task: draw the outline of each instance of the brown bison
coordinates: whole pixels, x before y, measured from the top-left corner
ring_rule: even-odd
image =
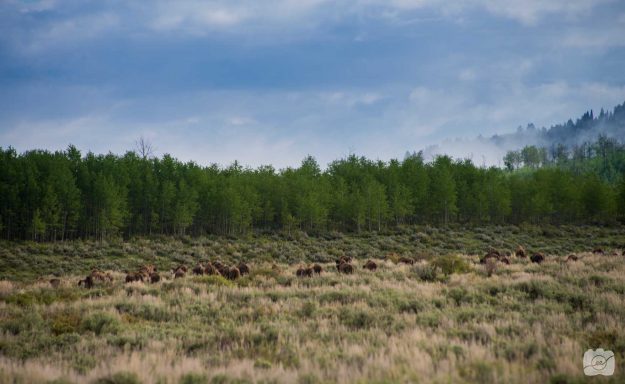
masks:
[[[240,262],[237,267],[239,269],[240,273],[242,276],[248,274],[249,274],[250,270],[248,265],[243,262]]]
[[[151,264],[148,264],[143,266],[139,269],[139,272],[146,273],[148,274],[146,275],[151,275],[152,273],[157,272],[157,267]]]
[[[592,253],[595,254],[599,254],[603,255],[604,254],[604,250],[603,249],[598,247],[598,248],[593,249]]]
[[[399,258],[398,261],[400,263],[411,265],[413,265],[415,262],[416,261],[412,258],[403,256]]]
[[[161,279],[160,274],[157,272],[153,272],[150,276],[150,282],[153,283],[158,283]]]
[[[145,277],[143,273],[137,272],[131,272],[126,275],[125,280],[126,283],[136,282],[141,281],[142,283],[145,279]]]
[[[231,280],[235,280],[241,276],[239,269],[235,267],[230,267],[232,268],[226,268],[227,272],[224,276],[228,279]]]
[[[335,262],[337,266],[342,263],[351,263],[352,259],[352,257],[350,256],[341,256],[339,259],[335,260]]]
[[[570,261],[575,262],[579,260],[579,257],[577,256],[578,255],[572,254],[568,256],[566,260],[568,262]]]
[[[315,263],[312,268],[314,273],[320,275],[323,271],[323,267],[319,264]]]
[[[107,272],[104,272],[98,269],[93,269],[90,274],[90,275],[94,281],[109,282],[110,282],[114,279],[113,278],[111,274]]]
[[[531,262],[539,264],[542,263],[545,259],[545,257],[541,252],[533,254],[530,258]]]
[[[83,279],[78,282],[78,286],[83,286],[88,289],[92,288],[95,285],[93,277],[90,274]]]
[[[351,264],[347,263],[342,263],[337,266],[337,268],[339,273],[348,274],[352,274],[354,270],[353,266]]]
[[[221,275],[221,273],[209,262],[208,261],[204,268],[204,274],[209,275]]]
[[[60,286],[61,282],[61,280],[57,278],[53,278],[49,280],[50,285],[54,288],[58,288]]]
[[[515,253],[516,257],[521,258],[525,258],[527,255],[525,249],[520,245],[519,245]]]
[[[219,273],[225,277],[228,273],[229,269],[226,265],[221,262],[221,261],[218,260],[212,263],[212,265],[216,268]]]
[[[198,275],[203,275],[204,273],[204,267],[200,264],[202,263],[198,263],[192,270],[193,274]]]
[[[181,269],[176,269],[174,272],[174,278],[176,279],[180,278],[184,278],[186,274],[185,270]]]
[[[296,270],[296,276],[299,277],[312,277],[314,272],[314,269],[311,267],[301,267]]]
[[[369,260],[364,264],[363,268],[371,271],[375,271],[377,269],[377,265],[373,260]]]
[[[179,270],[185,273],[185,275],[188,270],[187,267],[183,264],[181,264],[176,267],[175,267],[173,271],[175,272],[175,271]]]
[[[500,257],[499,261],[505,264],[509,265],[510,263],[510,261],[508,257],[504,256],[503,256],[501,257]]]

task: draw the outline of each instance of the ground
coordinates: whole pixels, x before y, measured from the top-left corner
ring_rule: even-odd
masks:
[[[0,264],[0,382],[35,383],[41,382],[158,383],[338,383],[358,382],[578,383],[587,382],[582,370],[582,355],[587,349],[601,347],[615,352],[616,370],[612,378],[592,378],[603,383],[625,381],[625,271],[625,229],[590,227],[515,227],[459,228],[408,227],[390,233],[351,235],[262,234],[239,237],[196,237],[119,240],[107,242],[74,241],[54,244],[1,243]],[[249,262],[252,274],[232,282],[216,276],[191,276],[174,280],[168,270],[177,264],[219,259],[227,263],[243,260]],[[521,244],[530,252],[544,252],[547,260],[540,265],[511,255],[509,264],[479,264],[480,257],[491,247],[508,253]],[[157,284],[124,283],[124,270],[133,270],[146,263],[155,263],[166,278]],[[114,281],[87,290],[76,285],[93,266],[113,272]],[[321,276],[300,279],[294,275],[298,265],[319,261],[325,269]],[[342,255],[354,257],[354,275],[338,275],[333,260]],[[361,267],[368,258],[378,261],[379,270],[371,272]],[[415,265],[396,264],[400,255],[417,259]],[[56,275],[62,284],[54,289],[48,281]],[[572,252],[579,257],[579,261],[565,261]],[[591,252],[600,247],[604,254]]]

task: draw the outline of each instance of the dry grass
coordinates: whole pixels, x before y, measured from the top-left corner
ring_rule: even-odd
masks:
[[[42,383],[57,380],[74,383],[93,382],[106,377],[112,383],[203,383],[257,383],[446,382],[489,383],[584,382],[580,357],[586,349],[601,347],[615,351],[617,367],[613,382],[623,382],[625,369],[625,256],[579,253],[580,261],[565,263],[563,256],[549,256],[541,266],[513,257],[510,265],[498,264],[494,271],[478,264],[476,256],[457,256],[468,262],[468,272],[442,275],[440,270],[432,277],[428,269],[434,261],[421,261],[412,267],[381,260],[378,272],[362,270],[363,261],[357,259],[354,275],[337,275],[332,263],[323,264],[327,272],[316,278],[295,278],[296,265],[280,264],[280,271],[272,270],[270,263],[252,263],[252,275],[233,282],[207,276],[172,280],[170,276],[158,284],[123,284],[123,274],[115,273],[115,282],[88,290],[75,287],[80,276],[64,276],[64,284],[55,290],[43,281],[27,283],[0,280],[0,382]],[[134,375],[114,376],[120,372]]]

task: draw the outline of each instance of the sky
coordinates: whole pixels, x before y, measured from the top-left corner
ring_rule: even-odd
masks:
[[[500,153],[490,153],[492,148],[476,145],[476,137],[511,132],[531,122],[540,127],[564,122],[590,109],[610,108],[625,101],[625,3],[621,0],[534,0],[512,1],[488,0],[261,0],[174,1],[2,0],[0,4],[0,146],[6,148],[64,150],[71,142],[83,151],[126,153],[140,136],[151,142],[158,156],[168,153],[181,160],[228,165],[235,161],[254,167],[270,163],[278,168],[298,165],[305,156],[313,155],[322,166],[353,153],[384,161],[429,147],[456,156],[495,164]]]

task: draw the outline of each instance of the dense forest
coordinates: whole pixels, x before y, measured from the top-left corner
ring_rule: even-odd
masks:
[[[255,230],[356,231],[378,230],[404,224],[421,223],[442,225],[453,222],[467,224],[541,223],[610,224],[625,219],[625,146],[602,137],[573,151],[561,146],[554,152],[546,148],[529,147],[506,155],[507,169],[477,167],[470,161],[441,156],[427,163],[420,153],[407,154],[403,160],[375,161],[353,155],[333,162],[323,171],[312,157],[305,158],[299,167],[276,170],[269,165],[255,169],[243,168],[237,162],[225,168],[180,162],[168,155],[158,158],[141,151],[131,151],[122,156],[87,154],[83,156],[74,146],[54,153],[38,150],[18,154],[13,148],[0,149],[0,232],[3,239],[30,239],[38,241],[161,234],[240,234]]]

